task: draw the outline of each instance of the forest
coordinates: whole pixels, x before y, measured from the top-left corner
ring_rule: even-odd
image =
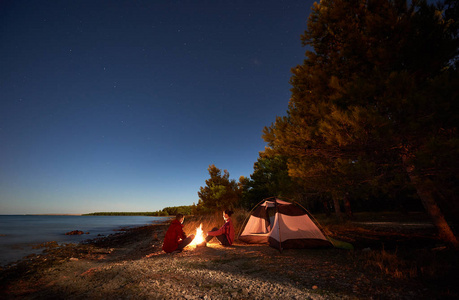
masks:
[[[178,214],[189,215],[193,214],[192,213],[192,207],[194,206],[176,206],[172,207],[166,207],[161,210],[156,211],[152,212],[97,212],[86,214],[84,215],[91,216],[174,216]]]
[[[350,219],[356,211],[424,211],[429,215],[441,238],[458,249],[459,244],[455,230],[459,214],[458,196],[459,152],[458,120],[459,112],[459,62],[458,58],[459,40],[458,25],[459,3],[453,0],[432,4],[425,1],[389,1],[324,0],[314,4],[301,41],[306,50],[303,64],[291,68],[291,93],[286,114],[278,117],[264,128],[262,136],[267,145],[254,164],[254,172],[247,178],[231,179],[228,171],[210,165],[208,169],[210,177],[198,192],[199,202],[192,206],[193,214],[203,214],[226,208],[243,208],[249,210],[264,198],[274,196],[300,203],[313,213],[319,212],[338,219]]]

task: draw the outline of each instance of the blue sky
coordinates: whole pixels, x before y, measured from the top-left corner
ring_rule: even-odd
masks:
[[[304,32],[312,1],[29,1],[16,0],[0,2],[0,214],[47,213],[85,213],[97,211],[156,211],[168,206],[190,205],[198,202],[198,191],[208,177],[207,167],[211,164],[228,171],[233,179],[253,174],[253,165],[265,145],[261,137],[263,127],[272,124],[276,116],[285,115],[290,95],[290,69],[303,62],[305,49],[301,46],[300,35]]]

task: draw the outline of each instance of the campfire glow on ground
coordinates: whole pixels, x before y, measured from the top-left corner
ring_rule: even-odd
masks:
[[[205,239],[204,236],[202,228],[202,222],[199,227],[196,229],[196,233],[195,237],[191,243],[191,244],[196,245],[198,245],[204,242]]]

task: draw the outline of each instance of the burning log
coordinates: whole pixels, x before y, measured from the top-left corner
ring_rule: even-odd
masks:
[[[201,243],[200,244],[196,244],[196,248],[205,247],[207,247],[207,244],[205,240]]]

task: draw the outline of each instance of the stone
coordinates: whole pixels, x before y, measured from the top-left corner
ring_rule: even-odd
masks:
[[[75,231],[71,231],[64,234],[66,235],[78,235],[85,234],[83,231],[77,230],[73,230]],[[90,232],[86,233],[87,234],[90,234],[88,233]]]

